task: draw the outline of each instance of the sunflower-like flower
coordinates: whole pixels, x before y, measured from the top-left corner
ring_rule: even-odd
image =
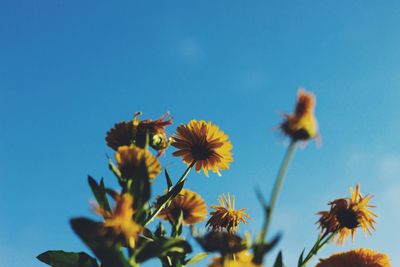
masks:
[[[346,252],[333,254],[333,255],[326,259],[321,259],[319,264],[318,262],[317,267],[377,267],[391,267],[389,257],[385,254],[374,251],[370,249],[357,249]]]
[[[172,124],[172,118],[170,118],[168,113],[155,120],[148,119],[144,120],[138,120],[138,116],[142,114],[140,112],[136,112],[134,116],[133,120],[127,122],[123,121],[117,124],[107,132],[106,141],[108,146],[117,151],[120,146],[128,146],[132,144],[144,148],[146,143],[147,135],[149,135],[149,145],[161,154],[170,144],[171,140],[167,136],[165,129],[165,127]]]
[[[118,148],[116,155],[116,160],[119,168],[123,177],[127,179],[131,179],[139,175],[141,171],[141,167],[143,163],[145,164],[148,177],[152,179],[156,177],[160,173],[161,169],[160,163],[156,157],[151,154],[148,150],[138,147],[134,145],[128,146],[122,146]]]
[[[308,92],[301,88],[298,93],[298,97],[295,109],[294,114],[284,114],[285,119],[283,123],[281,123],[280,127],[283,132],[294,140],[307,140],[316,137],[318,132],[318,127],[316,119],[314,115],[314,110],[316,101],[315,97],[312,93]]]
[[[255,267],[260,266],[253,263],[252,262],[252,255],[247,251],[242,251],[232,255],[224,257],[224,258],[218,256],[213,258],[211,263],[208,267]]]
[[[229,165],[233,160],[231,151],[232,145],[228,138],[228,136],[215,125],[210,122],[192,120],[186,125],[179,125],[173,138],[172,146],[176,147],[178,150],[173,153],[174,156],[181,156],[184,162],[189,165],[196,161],[195,169],[198,173],[202,168],[208,177],[208,171],[210,170],[220,175],[219,170],[225,170],[229,168]]]
[[[230,198],[229,192],[227,196],[223,195],[218,198],[219,204],[218,206],[212,206],[210,207],[216,211],[210,212],[211,217],[208,221],[206,225],[208,227],[212,230],[218,230],[226,229],[230,234],[234,234],[238,227],[241,222],[248,223],[249,216],[246,213],[246,209],[235,210],[235,197]]]
[[[350,188],[350,198],[343,198],[337,199],[329,203],[331,207],[329,211],[325,211],[319,212],[320,218],[318,222],[322,231],[331,232],[339,231],[335,237],[338,244],[344,244],[345,239],[350,235],[354,238],[357,228],[361,228],[365,234],[368,232],[371,236],[371,230],[375,230],[374,224],[376,223],[375,218],[378,216],[369,209],[376,207],[369,204],[372,197],[371,195],[362,196],[359,185],[357,185],[355,189]]]
[[[205,201],[201,197],[200,195],[187,189],[183,189],[172,201],[170,205],[165,209],[160,212],[158,216],[162,219],[169,220],[175,222],[179,218],[181,211],[183,214],[183,223],[188,224],[194,224],[203,221],[206,217],[207,213],[207,209]]]
[[[135,246],[135,243],[143,229],[143,227],[135,222],[132,218],[135,212],[133,209],[133,197],[129,194],[124,194],[122,195],[116,195],[116,206],[112,212],[105,210],[99,207],[96,208],[96,212],[104,217],[104,221],[103,224],[104,226],[112,229],[115,235],[122,237],[125,242],[132,248]]]

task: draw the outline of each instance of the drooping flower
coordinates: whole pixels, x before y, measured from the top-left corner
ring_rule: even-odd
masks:
[[[169,112],[156,120],[149,119],[143,120],[138,120],[137,117],[142,114],[140,112],[136,112],[134,116],[133,120],[127,122],[123,121],[117,124],[107,132],[106,141],[108,146],[117,151],[119,146],[127,146],[134,144],[139,147],[144,148],[146,144],[148,134],[149,140],[149,145],[161,154],[166,148],[170,145],[171,141],[166,132],[165,127],[172,124],[172,118],[169,118]]]
[[[165,209],[160,212],[158,216],[162,219],[169,220],[175,222],[179,218],[181,211],[183,215],[183,223],[188,224],[194,224],[205,220],[207,213],[207,207],[205,202],[200,195],[187,189],[183,189],[172,201],[170,205]]]
[[[241,222],[246,223],[248,222],[249,217],[246,213],[246,209],[235,210],[235,197],[230,198],[229,192],[227,196],[223,195],[218,198],[219,205],[215,206],[216,205],[210,207],[216,211],[210,212],[211,217],[208,221],[206,225],[208,227],[212,230],[217,230],[217,231],[225,229],[231,234],[235,233],[238,227]]]
[[[343,198],[337,199],[329,203],[331,207],[329,211],[325,211],[319,212],[320,218],[318,222],[322,231],[332,232],[339,231],[335,237],[338,244],[343,244],[346,238],[350,235],[354,238],[357,228],[361,228],[364,233],[372,234],[371,231],[376,229],[374,225],[376,223],[375,218],[378,216],[369,209],[376,207],[369,204],[372,197],[371,195],[362,196],[359,185],[357,185],[355,189],[350,188],[350,198]]]
[[[284,114],[285,119],[283,123],[281,123],[280,127],[283,132],[294,140],[307,140],[316,137],[318,133],[318,127],[316,119],[314,113],[315,104],[316,102],[315,97],[312,93],[308,92],[301,88],[298,93],[298,97],[294,113],[292,114]]]
[[[218,256],[213,258],[211,263],[208,267],[256,267],[259,265],[255,265],[252,261],[252,255],[247,251],[242,251],[232,255],[223,257]]]
[[[186,125],[180,125],[173,137],[172,147],[173,146],[179,149],[172,154],[175,156],[181,156],[184,162],[189,165],[196,161],[195,169],[198,173],[202,169],[208,177],[208,171],[210,170],[220,175],[220,170],[225,170],[229,168],[229,165],[233,160],[231,151],[232,145],[228,138],[228,136],[215,125],[210,122],[192,120]]]
[[[142,171],[141,167],[144,162],[148,176],[151,179],[156,177],[160,173],[161,169],[160,163],[156,157],[151,154],[148,150],[138,147],[134,145],[124,146],[119,147],[115,157],[119,168],[123,177],[127,179],[131,179],[135,177]]]
[[[96,212],[104,217],[103,225],[112,229],[115,235],[122,237],[129,246],[133,248],[135,245],[135,243],[143,229],[144,228],[133,220],[133,216],[135,212],[133,208],[133,197],[129,194],[124,194],[122,195],[117,195],[115,201],[116,199],[116,204],[114,210],[111,212],[103,209],[99,207],[96,208]]]
[[[346,252],[333,254],[333,255],[326,259],[321,259],[319,264],[315,267],[391,267],[389,257],[385,254],[374,251],[370,249],[357,249]]]

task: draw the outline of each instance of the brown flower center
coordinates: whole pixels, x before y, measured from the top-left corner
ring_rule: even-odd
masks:
[[[349,229],[353,229],[358,227],[359,225],[357,214],[354,210],[350,209],[343,209],[339,211],[338,211],[336,216],[339,223],[341,227],[345,227]]]

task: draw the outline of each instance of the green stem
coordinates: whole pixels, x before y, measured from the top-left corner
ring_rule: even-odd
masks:
[[[306,265],[313,257],[314,256],[336,235],[338,231],[336,231],[329,234],[327,231],[320,239],[319,237],[316,243],[315,243],[313,247],[309,252],[306,257],[301,263],[299,266],[300,267],[305,267]]]
[[[297,143],[293,138],[288,148],[284,157],[280,168],[274,185],[273,190],[269,204],[269,205],[266,209],[266,216],[265,220],[260,236],[260,243],[263,243],[267,235],[271,221],[272,215],[276,205],[283,182],[289,166],[289,164],[294,154],[296,147]]]
[[[194,165],[195,165],[196,161],[195,161],[190,164],[176,184],[162,197],[163,199],[162,203],[158,206],[156,210],[151,214],[144,224],[144,226],[145,226],[151,222],[161,211],[165,206],[165,205],[179,194],[183,188],[187,176]]]

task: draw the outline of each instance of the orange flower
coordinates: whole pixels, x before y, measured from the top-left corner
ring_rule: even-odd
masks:
[[[195,162],[196,163],[195,167],[198,172],[203,169],[205,174],[208,176],[208,171],[210,170],[220,175],[219,170],[225,170],[229,168],[229,164],[233,161],[231,152],[232,146],[226,134],[220,130],[218,126],[214,125],[210,122],[192,120],[186,125],[180,125],[177,130],[173,138],[172,146],[176,147],[178,150],[172,154],[175,156],[181,156],[184,162],[189,165]]]
[[[375,230],[374,224],[376,223],[374,218],[378,216],[369,209],[376,207],[369,204],[369,203],[373,196],[369,195],[363,197],[360,191],[360,187],[358,184],[355,189],[350,188],[351,198],[343,198],[337,199],[330,203],[331,207],[330,211],[325,211],[319,212],[320,218],[318,222],[322,230],[322,231],[333,232],[338,231],[336,238],[337,244],[343,244],[346,238],[350,235],[354,238],[357,228],[361,228],[365,233],[367,232],[371,235],[371,230]]]
[[[194,224],[203,221],[206,217],[207,213],[207,209],[205,201],[201,197],[200,195],[187,189],[183,189],[178,196],[173,199],[170,205],[159,213],[158,217],[175,222],[180,215],[181,211],[183,214],[183,222],[186,224]]]
[[[135,243],[143,229],[144,228],[133,220],[134,211],[132,207],[133,205],[133,199],[131,195],[127,194],[117,195],[116,202],[116,206],[112,212],[107,211],[98,207],[96,208],[96,212],[105,218],[103,225],[106,227],[112,228],[114,233],[119,236],[122,236],[128,245],[133,248],[135,245]]]
[[[249,216],[245,213],[246,209],[235,210],[235,199],[233,196],[231,200],[229,193],[228,196],[223,195],[219,197],[218,202],[219,200],[219,205],[210,207],[216,211],[210,213],[211,217],[206,225],[213,230],[217,230],[226,229],[230,234],[234,234],[238,227],[241,222],[246,223],[248,222]]]
[[[106,137],[107,145],[113,149],[118,151],[118,147],[123,146],[127,146],[134,144],[139,147],[144,148],[146,143],[147,133],[149,136],[149,145],[156,150],[159,151],[159,155],[168,147],[171,141],[167,136],[165,129],[165,127],[172,124],[172,118],[168,118],[169,113],[162,116],[159,119],[155,120],[148,119],[139,121],[137,117],[142,114],[139,112],[135,112],[133,120],[127,122],[123,121],[117,124],[113,128],[108,131]]]
[[[284,114],[285,118],[284,122],[280,126],[281,130],[287,135],[291,137],[294,141],[301,140],[307,140],[313,138],[317,136],[318,129],[317,122],[314,115],[314,109],[316,100],[313,94],[308,92],[301,88],[298,93],[298,98],[294,114]]]
[[[140,167],[144,163],[147,169],[147,174],[150,179],[154,178],[160,173],[161,169],[160,163],[156,157],[151,154],[148,150],[137,147],[134,144],[129,146],[123,146],[119,147],[117,152],[115,156],[119,168],[123,177],[127,179],[132,179],[141,172]]]
[[[328,258],[320,260],[320,263],[315,267],[391,267],[390,260],[386,254],[379,253],[370,249],[357,249],[346,252],[334,254]]]

